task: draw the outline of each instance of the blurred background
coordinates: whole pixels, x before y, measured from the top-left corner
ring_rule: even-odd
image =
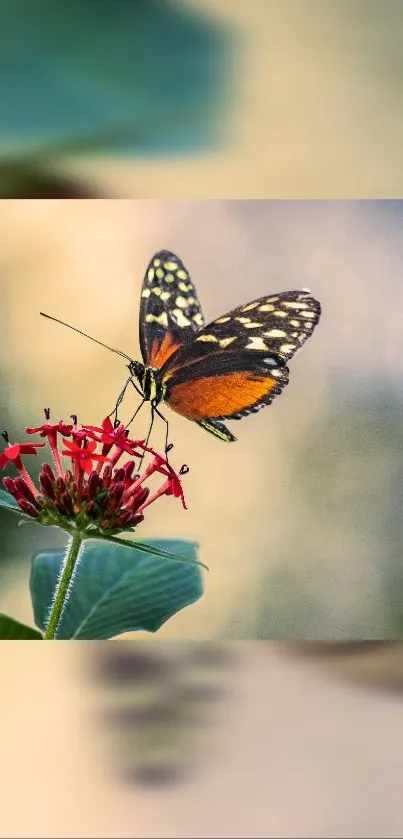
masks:
[[[400,0],[336,0],[328,4],[317,0],[230,0],[138,0],[134,3],[84,0],[35,0],[2,0],[0,7],[1,54],[0,59],[0,197],[96,197],[101,195],[145,197],[388,197],[402,194],[403,178],[400,162],[403,137],[402,83],[403,7]]]
[[[292,645],[261,642],[199,643],[157,642],[33,645],[2,642],[2,690],[0,694],[0,734],[2,742],[0,836],[4,837],[184,837],[263,837],[401,837],[403,816],[401,785],[403,762],[401,714],[403,675],[401,644]]]
[[[270,408],[230,425],[239,441],[227,446],[168,409],[173,464],[191,466],[185,481],[188,512],[171,498],[151,507],[138,537],[185,537],[199,541],[201,560],[211,568],[205,576],[205,597],[170,620],[157,636],[163,639],[310,639],[333,640],[403,638],[402,552],[403,464],[401,283],[403,203],[391,201],[103,201],[16,201],[0,203],[0,255],[2,363],[2,427],[7,427],[13,440],[24,438],[23,428],[41,423],[43,406],[50,406],[55,420],[76,413],[82,422],[96,424],[111,411],[127,374],[123,359],[39,315],[41,309],[138,358],[138,317],[140,289],[146,264],[157,249],[169,248],[181,255],[197,287],[208,320],[263,294],[308,286],[323,304],[323,317],[316,331],[291,364],[291,383]],[[32,623],[27,581],[33,551],[56,546],[59,534],[33,525],[18,529],[14,517],[3,513],[1,522],[3,545],[0,573],[1,610]],[[129,419],[137,404],[135,393],[126,396],[123,418]],[[148,426],[148,411],[141,412],[135,432],[142,436]],[[165,429],[162,422],[155,427],[154,445],[163,446]]]

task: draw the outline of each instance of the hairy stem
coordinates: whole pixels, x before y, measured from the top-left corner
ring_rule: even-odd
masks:
[[[67,548],[64,562],[57,586],[49,617],[48,622],[44,636],[44,640],[54,640],[62,613],[67,600],[68,591],[83,541],[81,534],[77,531],[69,537],[69,542]]]

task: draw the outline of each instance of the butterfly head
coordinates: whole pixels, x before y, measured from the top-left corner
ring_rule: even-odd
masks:
[[[157,406],[162,399],[164,395],[163,391],[163,387],[161,383],[157,368],[150,367],[133,360],[128,365],[130,375],[138,381],[145,400],[150,401]]]

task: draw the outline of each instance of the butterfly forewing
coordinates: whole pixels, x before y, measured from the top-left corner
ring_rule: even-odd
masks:
[[[165,249],[155,254],[146,270],[141,293],[140,316],[140,345],[144,364],[160,368],[170,355],[205,324],[200,304],[188,271],[181,260],[173,253]]]
[[[144,364],[154,367],[161,368],[164,363],[183,343],[188,341],[204,326],[204,318],[198,297],[188,271],[179,257],[171,251],[163,250],[155,254],[148,265],[143,282],[140,307],[140,345]],[[202,427],[222,440],[235,441],[234,435],[222,424],[212,420],[199,422]]]
[[[168,360],[161,372],[166,391],[165,400],[177,412],[194,420],[239,418],[270,403],[288,382],[288,370],[287,363],[311,334],[320,317],[320,305],[307,290],[284,292],[262,298],[243,305],[220,317],[203,328]]]
[[[201,328],[193,338],[192,343],[175,356],[172,367],[188,363],[206,354],[217,353],[224,349],[237,353],[244,351],[252,353],[258,352],[273,355],[286,364],[312,333],[320,317],[320,303],[306,290],[295,290],[261,298],[238,307]]]

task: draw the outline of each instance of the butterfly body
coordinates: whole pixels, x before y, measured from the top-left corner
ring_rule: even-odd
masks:
[[[312,333],[320,318],[320,305],[308,290],[289,291],[263,297],[242,305],[206,325],[198,297],[188,271],[180,259],[170,251],[159,251],[150,261],[143,281],[140,311],[140,344],[143,362],[132,361],[129,365],[130,373],[139,383],[143,396],[155,409],[162,402],[181,415],[197,423],[220,439],[231,442],[236,439],[222,421],[229,419],[240,419],[271,403],[288,383],[289,373],[287,363]]]
[[[141,389],[143,397],[145,401],[150,401],[155,408],[161,402],[164,398],[164,387],[161,380],[160,370],[150,367],[133,360],[128,366],[131,376],[137,379]]]

